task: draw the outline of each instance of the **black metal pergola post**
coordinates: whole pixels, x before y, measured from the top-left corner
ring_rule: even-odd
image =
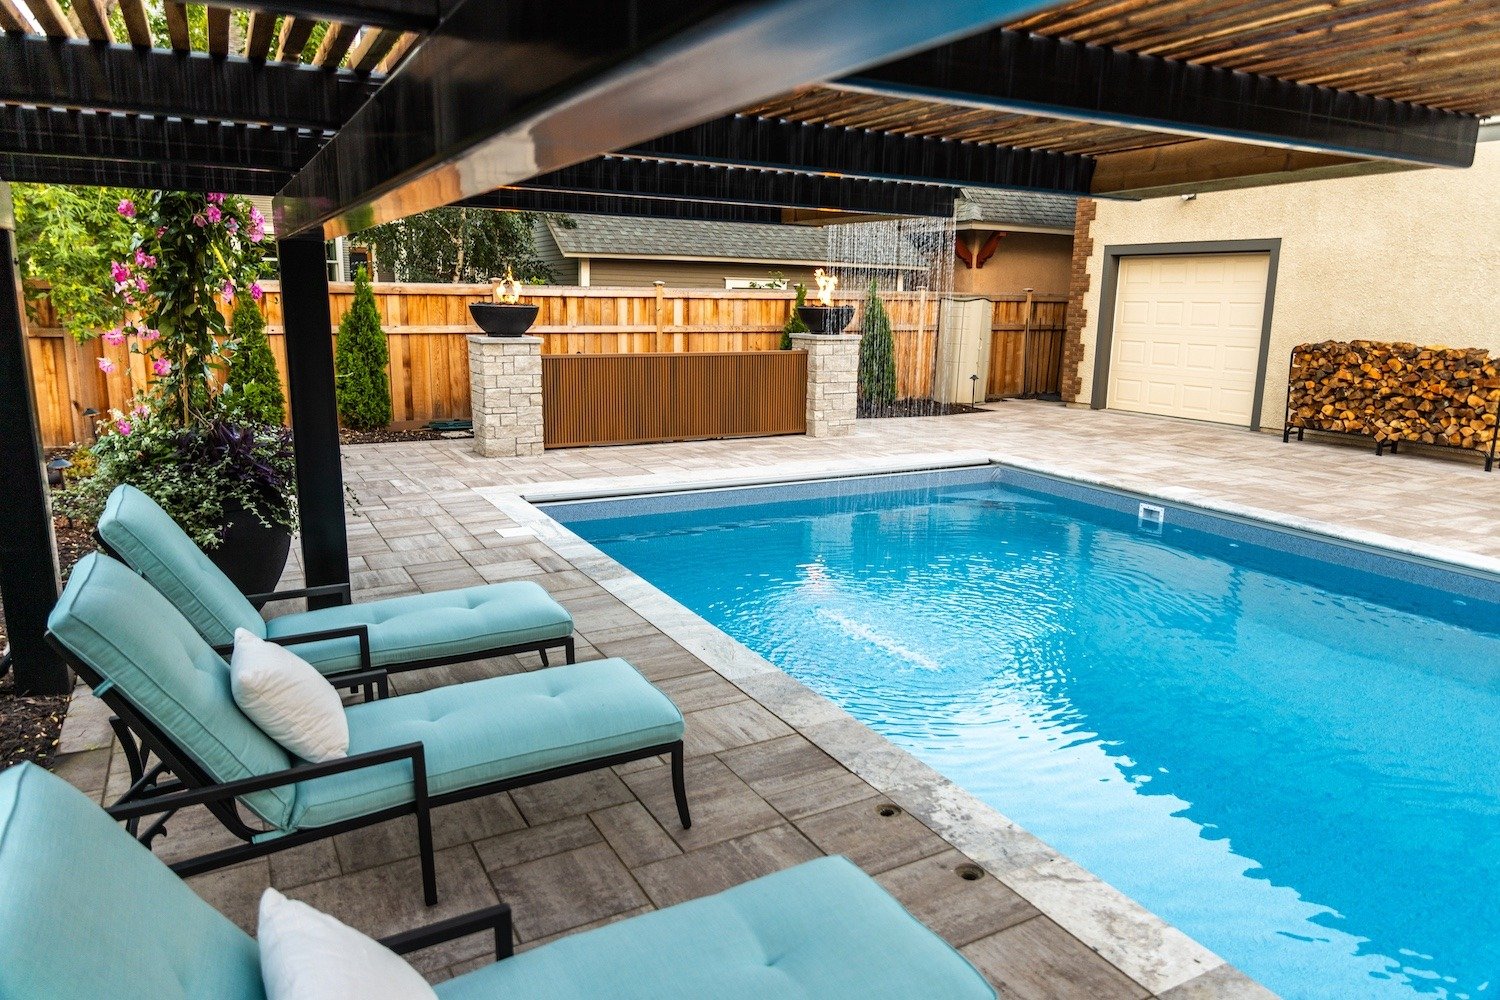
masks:
[[[296,474],[300,513],[302,561],[308,587],[349,582],[343,487],[335,388],[332,330],[324,239],[321,227],[316,227],[300,236],[278,240],[291,422],[294,432]],[[338,603],[333,597],[309,598],[309,608]]]
[[[22,694],[64,694],[71,689],[70,672],[44,640],[47,618],[59,595],[59,579],[48,487],[44,469],[25,333],[24,301],[16,252],[13,212],[9,185],[0,180],[0,454],[7,456],[4,485],[0,487],[0,582],[17,691]]]

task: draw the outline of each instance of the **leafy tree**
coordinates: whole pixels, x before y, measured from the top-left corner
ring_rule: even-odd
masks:
[[[344,426],[358,430],[372,430],[387,426],[393,417],[387,366],[389,359],[388,346],[366,270],[362,266],[356,273],[353,305],[340,321],[335,358],[338,411]]]
[[[389,264],[397,281],[430,282],[483,282],[505,273],[508,266],[522,282],[546,281],[550,276],[547,267],[537,258],[532,214],[464,208],[441,208],[368,229],[359,238],[373,249],[383,267]]]
[[[807,286],[799,281],[795,286],[796,295],[793,307],[783,328],[780,344],[780,350],[789,350],[792,346],[791,335],[795,333],[807,333],[811,330],[803,320],[797,308],[806,304]]]
[[[892,405],[896,401],[897,381],[893,336],[889,317],[878,292],[877,283],[872,279],[864,310],[858,367],[858,397],[861,408],[868,412]]]
[[[233,418],[241,422],[279,426],[284,420],[284,398],[275,361],[265,331],[265,320],[254,299],[247,295],[238,298],[233,313],[230,330],[233,353],[230,358],[222,398],[225,409]]]
[[[100,276],[109,274],[111,261],[124,258],[129,251],[134,226],[116,210],[119,205],[130,201],[135,193],[124,189],[30,184],[15,184],[12,189],[17,223],[16,237],[22,277],[29,287],[44,282],[51,286],[48,294],[62,324],[81,341],[113,323],[119,310],[110,283]],[[34,301],[28,300],[28,308],[34,309]]]

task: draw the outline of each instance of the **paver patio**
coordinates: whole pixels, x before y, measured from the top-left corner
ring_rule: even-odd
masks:
[[[527,483],[664,476],[677,479],[801,463],[819,465],[906,455],[975,452],[1106,480],[1122,487],[1394,536],[1408,547],[1458,549],[1482,558],[1500,558],[1500,502],[1488,476],[1468,463],[1410,456],[1377,459],[1366,450],[1310,443],[1283,445],[1273,436],[1163,419],[1008,401],[978,415],[918,420],[861,421],[853,439],[778,438],[552,452],[532,459],[479,459],[465,440],[345,448],[345,475],[357,514],[348,520],[355,600],[518,578],[534,579],[553,592],[576,617],[580,659],[626,656],[673,698],[687,715],[688,783],[695,823],[689,832],[676,824],[664,761],[647,761],[441,809],[434,814],[441,904],[422,906],[411,821],[397,821],[192,879],[197,890],[241,925],[252,928],[260,891],[270,883],[376,935],[392,933],[502,900],[512,903],[519,947],[702,895],[825,853],[843,853],[874,875],[919,917],[970,957],[1009,998],[1262,997],[1268,994],[1210,956],[1142,934],[1139,926],[1099,926],[1088,945],[1049,916],[1075,906],[1064,923],[1089,927],[1088,900],[1063,904],[1034,872],[1054,863],[1046,858],[1017,859],[1014,869],[966,881],[958,872],[971,861],[931,827],[817,745],[824,730],[847,722],[775,711],[695,655],[476,491]],[[116,796],[128,779],[91,699],[80,699],[66,729],[58,771],[93,795]],[[399,691],[536,667],[528,654],[395,677]],[[230,841],[206,815],[177,817],[157,851],[169,860]],[[489,960],[482,937],[423,952],[419,966],[436,979]]]

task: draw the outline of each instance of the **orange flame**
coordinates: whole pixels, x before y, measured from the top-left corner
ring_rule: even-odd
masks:
[[[817,268],[813,274],[818,287],[818,299],[821,305],[826,307],[832,305],[833,293],[839,283],[836,276],[826,274],[822,268]]]
[[[499,283],[495,291],[495,297],[498,302],[509,304],[517,303],[520,297],[521,283],[513,275],[512,268],[508,264],[505,276]]]

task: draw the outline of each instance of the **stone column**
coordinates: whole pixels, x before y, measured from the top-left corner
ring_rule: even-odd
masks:
[[[471,335],[468,339],[472,418],[476,453],[488,457],[515,457],[541,454],[543,450],[543,431],[541,338],[526,336],[505,338]]]
[[[834,437],[848,435],[852,431],[856,417],[857,397],[857,372],[860,338],[856,336],[796,333],[791,335],[794,348],[805,349],[808,355],[807,435],[813,437]]]

